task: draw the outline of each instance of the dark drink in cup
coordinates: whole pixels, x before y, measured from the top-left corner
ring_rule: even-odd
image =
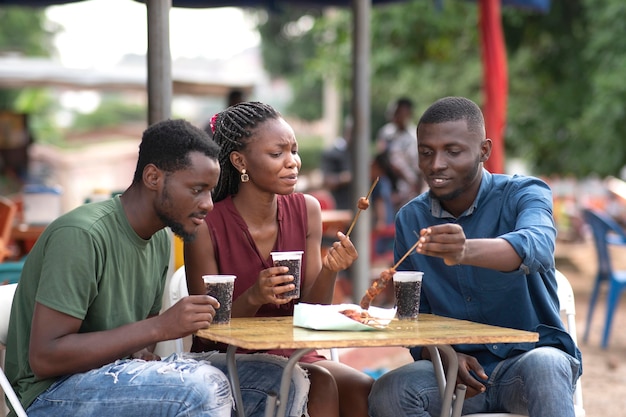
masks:
[[[414,320],[418,319],[423,272],[415,271],[397,271],[393,277],[397,310],[396,317],[401,320]]]
[[[232,302],[234,287],[234,281],[236,277],[233,275],[204,275],[203,278],[206,288],[206,293],[211,296],[217,299],[220,304],[220,308],[216,310],[216,314],[212,322],[214,324],[228,324],[231,318]]]
[[[295,286],[294,290],[280,294],[280,297],[290,299],[300,298],[301,286],[301,268],[303,251],[287,251],[285,252],[271,252],[271,254],[274,266],[285,266],[289,268],[287,275],[291,275],[295,278],[292,282]]]

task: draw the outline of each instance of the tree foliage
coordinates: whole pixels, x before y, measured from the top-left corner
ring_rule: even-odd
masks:
[[[8,7],[0,7],[0,53],[6,53],[10,52],[22,54],[28,56],[48,56],[52,48],[52,35],[57,28],[51,27],[46,20],[43,9],[35,9],[27,7],[6,6]]]
[[[503,22],[509,62],[509,101],[506,140],[506,158],[523,157],[539,175],[566,174],[584,176],[594,173],[601,175],[616,175],[626,163],[626,126],[624,122],[626,99],[626,40],[623,35],[626,24],[626,4],[621,0],[554,0],[548,14],[508,7],[503,8]],[[480,46],[476,3],[462,0],[448,0],[439,8],[436,1],[414,0],[372,8],[371,65],[372,133],[382,125],[386,104],[399,96],[408,96],[416,102],[418,115],[434,100],[445,95],[464,95],[482,104]],[[319,16],[307,10],[291,10],[289,14],[273,16],[273,33],[277,33],[306,14],[316,19],[309,32],[299,34],[297,51],[291,51],[285,44],[277,45],[261,31],[263,50],[273,50],[274,56],[264,55],[268,70],[274,74],[320,81],[330,72],[338,77],[345,103],[350,101],[351,51],[352,23],[349,10],[338,10]],[[309,90],[304,101],[297,91],[292,109],[297,113],[302,105],[322,107]],[[294,65],[284,73],[272,60],[288,60]],[[314,82],[304,83],[300,81],[292,83],[298,91],[300,85],[316,86]]]
[[[54,33],[60,29],[47,21],[43,9],[27,7],[7,6],[0,8],[0,54],[15,54],[27,56],[49,56],[53,49],[52,44]],[[54,141],[59,139],[58,131],[54,127],[51,119],[47,114],[54,105],[50,95],[43,89],[0,89],[0,109],[8,109],[18,112],[30,114],[29,120],[30,128],[36,138],[44,137],[49,141]]]

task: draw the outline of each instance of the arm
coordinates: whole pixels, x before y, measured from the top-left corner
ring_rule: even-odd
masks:
[[[322,232],[321,211],[319,203],[315,198],[309,195],[305,195],[308,220],[308,231],[306,241],[306,249],[304,255],[306,259],[306,287],[302,289],[303,293],[301,298],[302,302],[327,304],[331,303],[334,291],[334,286],[337,272],[350,267],[358,255],[350,239],[340,232],[337,233],[338,241],[334,243],[322,261],[321,254],[321,244]]]
[[[208,296],[195,296],[184,298],[161,315],[108,330],[85,333],[79,333],[82,320],[50,308],[36,302],[33,317],[29,349],[29,359],[32,370],[38,378],[47,378],[87,371],[128,356],[160,341],[183,337],[209,326],[215,313],[216,300]]]
[[[522,260],[509,242],[502,238],[480,239],[467,239],[460,225],[450,223],[428,227],[420,231],[420,242],[416,250],[420,254],[442,258],[447,265],[455,265],[460,264],[480,267],[503,271],[513,271],[519,268]]]
[[[450,224],[429,227],[420,231],[422,246],[417,248],[418,253],[443,258],[447,265],[462,264],[487,268],[505,272],[513,271],[522,268],[527,275],[530,271],[546,270],[554,267],[554,251],[556,236],[552,211],[552,197],[549,187],[538,179],[528,178],[516,183],[516,187],[505,197],[514,203],[500,214],[500,221],[510,225],[508,230],[503,230],[497,237],[480,239],[466,239],[461,226]]]
[[[282,293],[293,290],[294,285],[280,285],[291,281],[291,276],[283,275],[288,271],[288,267],[272,267],[259,272],[256,282],[233,301],[231,317],[253,317],[263,304],[285,304],[291,300],[276,297]],[[184,249],[185,268],[188,287],[190,294],[205,294],[206,291],[202,275],[213,274],[220,274],[213,243],[208,227],[202,226],[198,231],[195,239],[191,242],[185,242]]]
[[[189,294],[206,294],[206,288],[202,276],[205,275],[219,274],[213,243],[210,234],[209,229],[205,223],[199,227],[194,240],[190,242],[185,242],[183,250],[184,256],[185,272]]]

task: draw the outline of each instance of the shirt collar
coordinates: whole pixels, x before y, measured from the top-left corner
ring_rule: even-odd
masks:
[[[474,212],[479,202],[487,192],[493,180],[492,174],[483,168],[483,170],[481,182],[477,196],[468,209],[462,213],[459,217],[468,216]],[[455,218],[455,216],[443,209],[439,200],[434,197],[433,199],[429,193],[430,208],[432,216],[438,218]]]

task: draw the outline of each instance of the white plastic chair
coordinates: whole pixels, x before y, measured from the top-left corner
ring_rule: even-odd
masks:
[[[573,290],[567,278],[557,269],[556,274],[558,296],[560,305],[560,313],[565,316],[566,329],[572,338],[575,344],[577,344],[577,338],[575,318],[575,302]],[[581,382],[579,378],[577,383],[574,395],[574,402],[576,417],[585,417],[585,412],[583,405]],[[475,414],[463,415],[466,417],[525,417],[519,414],[499,413],[479,413]]]
[[[164,294],[162,311],[169,308],[182,298],[188,295],[188,291],[187,287],[184,264],[176,270],[169,280],[169,282],[166,286],[166,290]],[[184,340],[180,338],[178,339],[159,342],[155,348],[155,354],[156,354],[164,358],[173,353],[182,353],[184,349]]]
[[[0,352],[2,356],[0,361],[0,365],[4,365],[4,353],[6,346],[10,314],[12,303],[17,284],[12,284],[8,285],[0,285]],[[18,417],[28,417],[5,374],[2,366],[0,366],[0,384],[4,393],[0,402],[0,410],[5,410],[4,396],[5,394]]]

